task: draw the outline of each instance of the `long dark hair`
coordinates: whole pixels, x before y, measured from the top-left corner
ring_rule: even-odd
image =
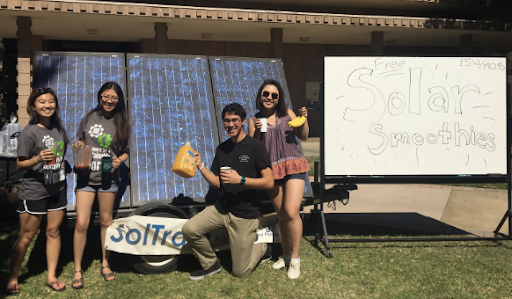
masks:
[[[118,101],[116,107],[113,112],[114,114],[114,122],[116,126],[116,139],[114,143],[117,148],[121,149],[127,147],[129,138],[131,132],[131,128],[127,118],[127,110],[124,97],[124,94],[119,84],[115,82],[107,82],[102,85],[97,94],[98,105],[86,115],[86,123],[92,114],[100,111],[100,107],[101,95],[107,90],[113,89],[116,92],[118,97]]]
[[[60,131],[63,136],[65,144],[69,144],[69,140],[65,129],[62,123],[60,116],[58,100],[57,96],[50,86],[45,88],[37,88],[33,90],[28,99],[26,109],[27,113],[30,117],[29,124],[33,124],[37,125],[40,121],[38,116],[36,112],[33,108],[35,106],[35,102],[38,97],[44,94],[50,94],[54,97],[55,105],[54,113],[50,117],[50,125],[54,126]]]
[[[288,115],[288,109],[285,102],[284,92],[279,82],[275,80],[271,79],[266,79],[262,84],[259,89],[256,96],[256,109],[257,109],[261,111],[263,107],[262,103],[261,102],[261,94],[264,87],[268,85],[274,85],[278,90],[279,94],[279,98],[278,103],[275,109],[276,111],[277,116],[282,117]]]

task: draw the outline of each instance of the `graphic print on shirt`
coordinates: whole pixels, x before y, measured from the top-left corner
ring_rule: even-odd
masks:
[[[104,127],[100,124],[95,124],[89,128],[89,134],[93,139],[97,139],[97,144],[98,142],[99,147],[92,147],[92,156],[91,171],[101,171],[101,159],[104,157],[111,157],[111,152],[110,147],[112,143],[113,139],[110,134],[104,132]]]
[[[246,163],[250,162],[249,161],[249,155],[240,155],[239,158],[239,162]]]
[[[55,162],[51,163],[44,163],[43,167],[44,177],[44,181],[45,185],[54,184],[65,180],[65,171],[62,166],[62,162],[64,158],[65,145],[63,140],[55,142],[54,138],[49,135],[44,135],[42,141],[46,148],[50,149],[53,151],[55,158]]]

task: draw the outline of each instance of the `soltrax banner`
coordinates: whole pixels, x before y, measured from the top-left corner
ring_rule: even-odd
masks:
[[[191,254],[192,252],[182,234],[182,227],[188,219],[169,218],[145,216],[131,216],[114,220],[112,225],[107,230],[105,245],[105,249],[116,252],[138,255],[168,255]],[[277,215],[268,216],[260,218],[260,227],[255,243],[269,243],[280,242],[277,223]],[[229,249],[229,245],[227,233],[225,229],[221,228],[211,232],[207,237],[215,250],[224,250]]]

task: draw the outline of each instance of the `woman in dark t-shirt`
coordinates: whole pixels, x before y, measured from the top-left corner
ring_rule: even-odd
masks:
[[[309,132],[309,126],[306,118],[302,125],[293,128],[287,123],[298,118],[295,113],[286,107],[283,90],[278,82],[274,80],[265,80],[259,89],[256,98],[256,108],[260,111],[250,118],[248,124],[248,134],[263,141],[269,154],[272,165],[272,171],[274,178],[274,187],[269,193],[278,216],[278,223],[283,254],[273,266],[274,270],[288,267],[287,275],[291,280],[300,277],[300,263],[299,252],[302,235],[302,222],[299,212],[303,197],[306,177],[309,166],[299,147],[296,137],[303,141],[307,140]],[[267,131],[261,132],[262,118],[267,120]],[[300,117],[307,117],[307,109],[303,107],[299,109]]]
[[[17,169],[26,171],[23,179],[19,196],[19,204],[17,209],[20,220],[20,234],[12,249],[10,268],[10,273],[6,289],[6,294],[15,294],[20,292],[18,280],[19,271],[28,247],[40,226],[43,216],[47,218],[46,230],[47,242],[46,248],[47,266],[47,276],[46,285],[55,291],[62,291],[66,289],[66,285],[57,279],[56,270],[61,248],[60,229],[67,203],[66,194],[66,178],[64,157],[68,141],[67,135],[59,117],[59,109],[57,97],[51,88],[38,88],[33,91],[29,97],[27,104],[27,112],[30,117],[29,124],[20,132],[17,150]]]
[[[77,216],[74,234],[74,278],[71,285],[75,289],[84,288],[83,273],[81,264],[87,239],[87,230],[89,225],[92,207],[96,196],[98,197],[102,252],[101,271],[105,281],[109,282],[115,279],[115,274],[110,268],[108,260],[109,253],[105,248],[105,237],[107,228],[112,224],[113,207],[118,189],[117,184],[119,180],[118,170],[121,164],[125,162],[129,156],[128,143],[129,145],[130,127],[126,115],[126,106],[124,96],[121,88],[116,82],[107,82],[100,89],[97,95],[98,103],[97,107],[92,110],[82,119],[76,136],[80,139],[72,146],[92,146],[90,168],[86,171],[77,171],[76,204],[76,210]]]

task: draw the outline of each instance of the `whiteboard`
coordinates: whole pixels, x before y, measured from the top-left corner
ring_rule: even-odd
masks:
[[[483,175],[507,173],[507,147],[506,58],[430,57],[324,57],[324,175],[360,176],[411,175]]]

